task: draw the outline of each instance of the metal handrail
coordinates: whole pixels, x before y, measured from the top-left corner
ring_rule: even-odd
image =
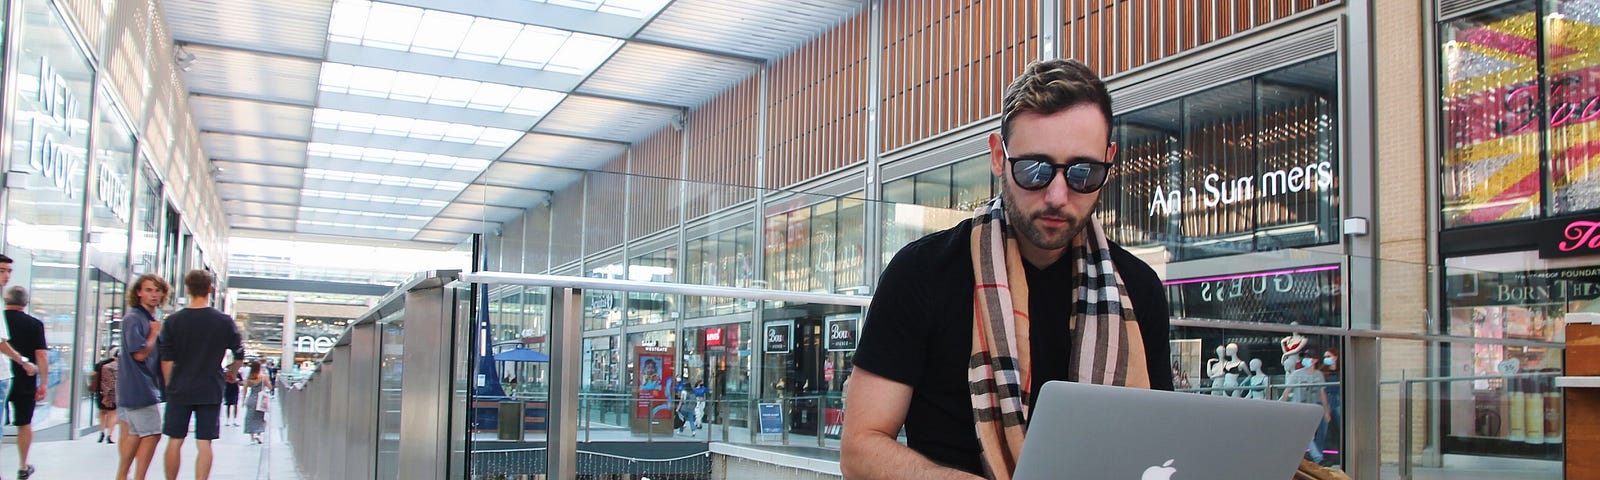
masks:
[[[1400,379],[1390,380],[1380,380],[1379,384],[1398,384],[1400,405],[1399,418],[1399,455],[1397,468],[1400,480],[1411,480],[1413,476],[1413,467],[1411,458],[1413,427],[1411,418],[1414,405],[1413,385],[1424,383],[1442,383],[1458,381],[1493,380],[1500,380],[1521,378],[1556,377],[1562,374],[1558,372],[1542,372],[1499,375],[1455,376],[1412,378],[1407,378],[1402,370]]]
[[[714,297],[728,297],[749,300],[780,301],[866,307],[870,304],[872,297],[868,296],[802,292],[738,287],[730,287],[661,282],[651,282],[552,275],[496,272],[461,273],[460,281],[479,284],[506,284],[558,288],[571,288],[610,291],[620,291]]]

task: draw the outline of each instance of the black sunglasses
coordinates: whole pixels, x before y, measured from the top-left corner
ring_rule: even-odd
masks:
[[[1063,170],[1069,188],[1077,192],[1086,194],[1095,192],[1104,186],[1114,163],[1088,160],[1079,160],[1064,164],[1055,164],[1048,161],[1035,158],[1021,158],[1013,157],[1009,154],[1008,147],[1002,144],[1002,148],[1007,160],[1010,164],[1013,178],[1019,187],[1028,190],[1041,190],[1048,186],[1056,176],[1056,170]]]

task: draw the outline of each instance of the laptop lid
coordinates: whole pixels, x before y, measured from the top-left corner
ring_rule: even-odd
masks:
[[[1020,480],[1074,478],[1118,480],[1259,479],[1291,479],[1324,413],[1317,405],[1051,381],[1043,385],[1035,405],[1015,478]]]

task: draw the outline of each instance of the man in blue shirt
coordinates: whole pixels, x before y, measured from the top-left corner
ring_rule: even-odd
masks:
[[[161,324],[155,317],[159,307],[167,301],[171,286],[156,274],[144,274],[137,279],[127,293],[128,309],[122,320],[121,352],[118,360],[121,367],[117,380],[118,416],[123,425],[123,430],[118,469],[118,478],[128,478],[129,470],[137,460],[137,480],[144,480],[161,434],[160,389],[157,377],[158,365],[156,347]]]
[[[181,449],[189,430],[189,420],[193,417],[198,450],[195,472],[197,480],[209,478],[213,457],[211,442],[219,437],[222,394],[225,383],[237,382],[237,374],[244,357],[242,339],[234,319],[209,305],[215,279],[211,273],[197,269],[186,273],[184,280],[188,302],[187,308],[169,315],[158,341],[162,373],[167,382],[167,402],[162,433],[169,437],[164,466],[167,480],[176,480],[181,463]],[[225,375],[220,367],[226,353],[231,351],[233,356]]]

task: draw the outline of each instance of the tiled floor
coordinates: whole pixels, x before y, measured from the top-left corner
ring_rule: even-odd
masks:
[[[214,462],[210,478],[216,480],[297,480],[302,477],[296,472],[290,448],[282,440],[281,425],[269,414],[269,428],[266,444],[252,446],[240,427],[224,425],[220,439],[213,441]],[[97,434],[75,440],[36,442],[30,453],[30,462],[37,468],[33,479],[106,479],[114,477],[117,464],[117,445],[97,443]],[[14,479],[18,462],[14,439],[8,437],[0,448],[0,478]],[[197,451],[192,436],[183,445],[183,466],[180,470],[179,479],[194,479],[193,466]],[[162,456],[167,446],[167,440],[162,438],[146,479],[164,479]]]

